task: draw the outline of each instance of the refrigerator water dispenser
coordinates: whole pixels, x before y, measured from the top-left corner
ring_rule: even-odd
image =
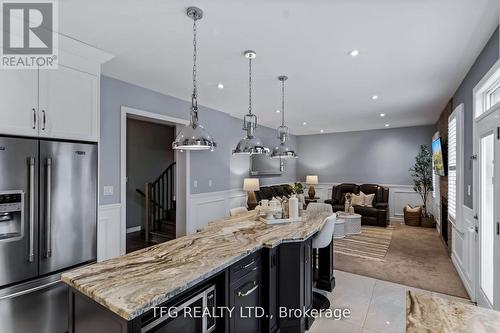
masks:
[[[24,191],[0,191],[0,242],[19,240],[24,236]]]

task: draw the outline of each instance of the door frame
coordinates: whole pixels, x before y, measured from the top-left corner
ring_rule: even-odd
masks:
[[[120,199],[121,203],[120,224],[120,250],[121,254],[125,254],[126,250],[126,177],[127,173],[126,162],[127,132],[127,119],[135,119],[148,122],[175,126],[177,135],[180,127],[188,125],[189,121],[185,119],[168,116],[122,105],[121,110],[120,145]],[[184,166],[182,171],[177,168],[176,177],[176,224],[184,220],[184,227],[179,230],[176,227],[176,238],[185,234],[188,213],[187,210],[188,206],[187,204],[190,192],[189,183],[190,185],[190,151],[181,152],[175,149],[174,156],[174,160],[180,165]],[[185,180],[178,179],[184,175]]]
[[[489,133],[494,136],[494,153],[497,158],[498,146],[495,129],[498,127],[498,123],[491,126],[484,126],[488,129],[480,131],[478,127],[482,127],[484,121],[489,122],[491,117],[495,117],[493,120],[500,118],[500,105],[497,105],[490,110],[483,116],[478,117],[478,119],[474,121],[474,152],[477,162],[474,166],[473,175],[473,183],[476,190],[473,202],[474,208],[474,212],[477,218],[476,223],[479,231],[476,235],[475,250],[475,283],[474,287],[475,291],[475,301],[484,306],[494,309],[495,305],[499,305],[498,294],[498,290],[500,289],[500,285],[494,285],[493,295],[494,299],[494,304],[491,304],[482,291],[481,286],[481,265],[480,267],[481,253],[480,249],[481,241],[481,232],[482,224],[480,210],[481,205],[480,200],[480,184],[481,170],[479,162],[481,158],[480,151],[480,135],[483,133]],[[498,245],[498,240],[494,240],[494,253],[498,252],[495,250]],[[494,195],[497,201],[498,199],[497,188],[495,186],[494,191]],[[494,219],[498,219],[498,212],[495,207],[494,215]],[[497,274],[499,267],[496,265],[494,275]],[[498,170],[493,171],[497,174]]]
[[[473,249],[474,265],[474,281],[473,285],[474,291],[474,301],[480,301],[481,305],[489,305],[487,301],[482,303],[483,298],[480,283],[480,235],[477,228],[481,228],[481,222],[479,218],[479,184],[480,180],[479,169],[477,162],[480,158],[479,153],[479,140],[477,140],[478,124],[485,119],[496,115],[500,116],[500,102],[486,110],[486,106],[484,100],[484,95],[494,84],[500,80],[500,60],[498,60],[476,85],[473,89],[473,112],[472,116],[473,138],[473,157],[476,162],[472,162],[472,168],[473,176],[472,187],[474,191],[473,206],[473,211],[475,216],[476,234],[475,244]],[[494,286],[494,299],[498,303],[500,286]],[[481,114],[476,116],[479,110]],[[497,266],[497,272],[500,271]]]

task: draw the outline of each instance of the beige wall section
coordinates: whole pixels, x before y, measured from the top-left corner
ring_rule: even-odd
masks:
[[[144,206],[144,198],[135,191],[140,188],[143,192],[145,182],[153,182],[174,160],[174,153],[171,145],[174,139],[175,131],[175,127],[166,125],[154,123],[133,119],[127,119],[127,143],[126,147],[127,167],[127,206],[126,213],[127,229],[139,226],[143,229]]]

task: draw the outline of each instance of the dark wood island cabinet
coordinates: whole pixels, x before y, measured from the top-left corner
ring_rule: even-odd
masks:
[[[250,213],[247,218],[236,222],[232,219],[216,221],[203,231],[168,243],[158,245],[68,273],[62,278],[70,287],[70,333],[114,333],[227,332],[231,333],[286,332],[305,332],[312,324],[312,318],[306,316],[282,315],[287,311],[311,309],[312,305],[312,236],[322,228],[324,216],[311,217],[309,221],[294,225],[269,226],[254,219]],[[207,237],[212,237],[214,241],[210,246],[212,253],[207,249],[196,247],[196,241],[202,244],[209,243]],[[268,237],[248,245],[243,235],[252,234],[252,241],[258,237]],[[190,258],[190,263],[175,262],[176,257]],[[231,230],[231,234],[222,233],[223,228]],[[233,242],[223,249],[225,242]],[[190,251],[185,256],[179,251]],[[184,247],[183,241],[193,247]],[[171,252],[173,246],[178,252]]]

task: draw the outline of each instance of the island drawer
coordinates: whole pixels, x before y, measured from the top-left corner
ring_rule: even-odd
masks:
[[[242,259],[236,263],[231,266],[230,271],[230,284],[234,283],[239,280],[243,277],[250,273],[255,272],[260,273],[261,269],[261,251],[259,251],[246,257]]]

